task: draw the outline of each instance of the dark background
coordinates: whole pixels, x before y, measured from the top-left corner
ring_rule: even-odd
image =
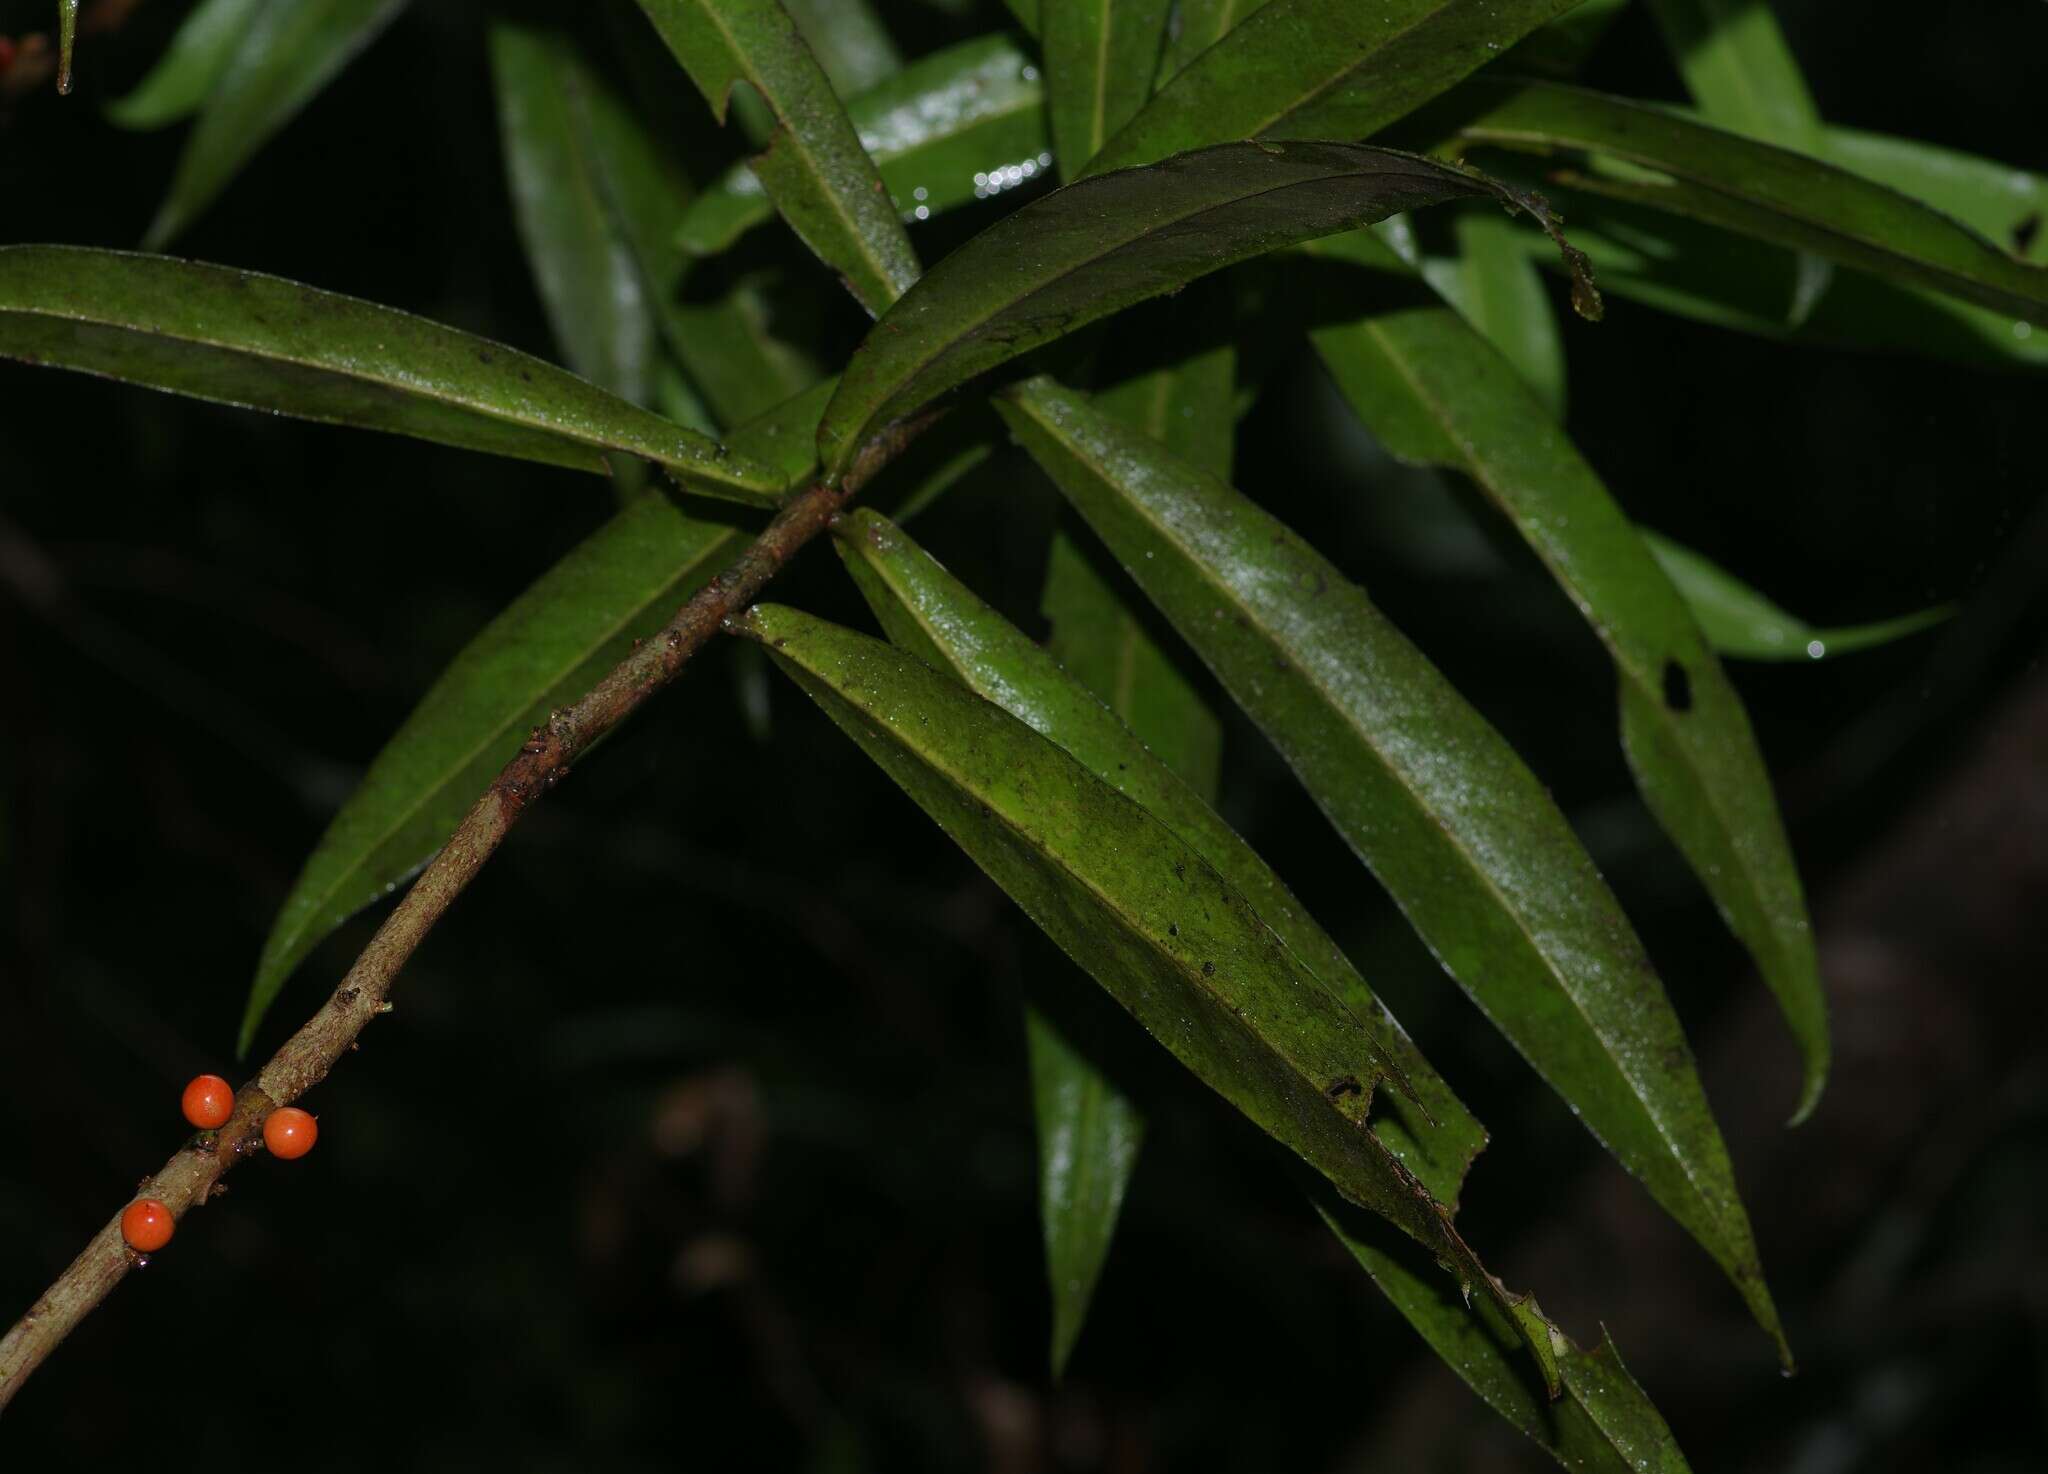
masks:
[[[6,1467],[354,1467],[1337,1470],[1546,1468],[1433,1360],[1310,1216],[1271,1147],[1171,1069],[1150,1086],[1154,1129],[1069,1378],[1051,1388],[1019,996],[1067,966],[989,884],[790,687],[768,684],[768,729],[751,729],[740,696],[775,678],[719,646],[527,821],[406,972],[395,1015],[312,1097],[323,1139],[302,1164],[257,1163],[60,1349],[0,1425]],[[1804,1373],[1786,1382],[1731,1291],[1436,972],[1255,731],[1230,719],[1223,806],[1337,935],[1493,1133],[1461,1220],[1479,1250],[1585,1339],[1606,1323],[1700,1470],[2038,1469],[2048,1391],[2042,987],[2048,955],[2048,678],[2040,380],[1769,344],[1615,304],[1603,326],[1569,325],[1573,435],[1627,506],[1819,623],[1878,618],[1954,598],[1965,612],[1941,631],[1834,663],[1734,667],[1776,775],[1815,908],[1837,1018],[1837,1080],[1816,1121],[1788,1135],[1794,1056],[1751,969],[1628,791],[1604,656],[1559,596],[1441,481],[1387,465],[1299,352],[1274,362],[1238,443],[1238,482],[1354,573],[1550,781],[1638,921],[1696,1041]],[[273,913],[338,802],[450,655],[612,508],[599,481],[390,438],[277,420],[0,364],[0,1314],[16,1315],[181,1137],[176,1091],[197,1070],[226,1072],[246,983]],[[510,220],[474,2],[422,0],[254,164],[176,249],[374,299],[552,354]],[[2041,169],[2048,6],[1991,4],[1895,27],[1831,6],[1779,7],[1826,115]],[[78,93],[0,102],[0,239],[131,246],[162,196],[182,135],[124,135],[96,116],[158,53],[185,7],[155,0],[83,48]],[[1009,452],[920,521],[920,540],[1016,618],[1031,618],[1055,496]],[[1647,17],[1630,11],[1598,50],[1589,81],[1636,95],[1680,95]],[[362,919],[320,951],[272,1011],[264,1052],[313,1008],[369,931]],[[773,597],[865,623],[833,558],[813,551]],[[902,1],[882,7],[910,55],[994,23]],[[850,343],[861,318],[791,254],[795,294]],[[48,4],[0,3],[0,35],[45,28]],[[929,259],[974,218],[919,238]]]

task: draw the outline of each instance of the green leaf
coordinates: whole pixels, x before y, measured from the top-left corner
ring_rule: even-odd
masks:
[[[2031,322],[2048,322],[2048,271],[2021,263],[1958,223],[1890,189],[1814,160],[1695,122],[1673,111],[1580,89],[1534,82],[1500,83],[1480,78],[1459,91],[1456,136],[1461,145],[1489,145],[1542,156],[1584,154],[1625,166],[1627,178],[1593,169],[1571,173],[1574,185],[1818,255],[1895,280],[1932,288]],[[1653,170],[1666,178],[1645,180],[1640,170]]]
[[[1610,1339],[1586,1352],[1559,1335],[1556,1349],[1564,1396],[1553,1403],[1513,1359],[1515,1336],[1488,1301],[1466,1302],[1429,1274],[1412,1249],[1379,1225],[1323,1193],[1315,1194],[1317,1208],[1327,1225],[1432,1349],[1495,1411],[1552,1455],[1565,1468],[1590,1474],[1685,1474],[1689,1467],[1660,1414],[1626,1370]]]
[[[167,197],[144,237],[145,248],[156,251],[189,226],[220,194],[256,152],[387,27],[405,6],[406,0],[268,0],[247,23],[239,45],[211,90],[180,160]]]
[[[1060,1379],[1085,1321],[1144,1136],[1145,1120],[1139,1109],[1035,1007],[1026,1006],[1025,1020],[1040,1164],[1040,1216],[1053,1309],[1050,1362],[1053,1379]]]
[[[1085,172],[1095,174],[1152,163],[1197,146],[1252,138],[1362,140],[1453,86],[1521,37],[1570,8],[1577,0],[1390,0],[1367,6],[1353,0],[1268,0],[1180,72],[1095,156]]]
[[[918,260],[831,85],[779,0],[640,0],[641,6],[723,123],[734,87],[749,84],[775,115],[778,124],[764,151],[752,161],[753,171],[798,235],[828,265],[840,273],[858,300],[878,316],[918,278]]]
[[[1823,131],[1822,156],[1838,167],[1886,185],[1956,219],[2025,262],[2048,262],[2048,176],[1916,140],[1831,126]]]
[[[1409,208],[1463,196],[1504,194],[1490,181],[1391,151],[1339,144],[1231,145],[1202,150],[1157,166],[1097,177],[1057,191],[1010,214],[946,258],[873,328],[848,366],[821,429],[821,457],[829,476],[840,476],[872,435],[973,377],[1104,316],[1252,256]]]
[[[1337,944],[1316,924],[1290,890],[1153,743],[1054,656],[973,595],[899,529],[872,512],[858,509],[837,526],[841,556],[893,643],[958,679],[1053,742],[1101,780],[1135,802],[1205,860],[1244,899],[1325,990],[1366,1028],[1412,1094],[1397,1089],[1375,1107],[1374,1131],[1439,1202],[1454,1210],[1467,1169],[1485,1140],[1485,1134],[1379,1003]],[[1160,714],[1155,708],[1132,707],[1142,720]]]
[[[1048,104],[1054,151],[1063,179],[1071,179],[1146,102],[1161,55],[1170,0],[1042,0],[1040,44],[1046,63]]]
[[[1197,56],[1220,40],[1246,16],[1262,6],[1268,0],[1178,0],[1158,76],[1158,85],[1162,87],[1187,67]]]
[[[723,425],[740,425],[766,412],[818,378],[819,372],[807,354],[776,335],[772,327],[773,309],[766,278],[750,276],[714,300],[677,304],[670,315],[675,339],[688,345],[688,352],[677,354]]]
[[[634,404],[649,404],[657,349],[655,285],[641,264],[604,177],[591,117],[600,88],[595,76],[579,57],[573,37],[562,31],[499,21],[489,29],[489,51],[497,93],[500,131],[520,234],[551,326],[570,368]]]
[[[61,94],[68,94],[72,89],[73,61],[80,0],[58,0],[59,32],[59,56],[56,89]]]
[[[104,109],[109,120],[122,127],[141,130],[157,129],[179,121],[197,111],[224,73],[255,15],[270,0],[201,0],[185,18],[159,62],[133,91]]]
[[[768,506],[781,498],[785,484],[774,472],[536,358],[408,314],[256,273],[153,256],[56,246],[0,247],[0,355],[109,377],[217,402],[389,432],[582,470],[606,472],[606,451],[655,461],[704,493]]]
[[[1507,50],[1493,68],[1520,76],[1531,75],[1569,79],[1576,77],[1613,24],[1629,6],[1632,0],[1580,0],[1579,4],[1539,28]]]
[[[784,0],[788,12],[837,93],[843,96],[865,91],[900,69],[903,64],[900,52],[868,0]]]
[[[1460,209],[1454,220],[1457,256],[1424,258],[1420,273],[1467,323],[1509,360],[1555,419],[1564,419],[1567,392],[1564,348],[1555,313],[1535,261],[1522,245],[1524,233],[1497,211]]]
[[[924,58],[848,102],[848,111],[898,213],[912,219],[924,219],[996,193],[1039,172],[1051,144],[1045,121],[1043,88],[1032,60],[1010,37],[989,35]],[[683,221],[679,242],[697,256],[722,253],[744,232],[772,218],[772,206],[749,168],[740,164],[700,198]]]
[[[1039,378],[1000,405],[1019,439],[1268,737],[1449,971],[1606,1145],[1730,1273],[1761,1323],[1784,1344],[1728,1161],[1677,1020],[1631,926],[1549,795],[1509,746],[1335,568],[1243,496]]]
[[[1822,152],[1822,119],[1767,0],[1651,0],[1650,7],[1703,118],[1710,124],[1797,152],[1817,156]],[[1809,315],[1830,284],[1833,268],[1827,260],[1803,252],[1798,255],[1788,318],[1795,326]]]
[[[1719,652],[1736,658],[1780,661],[1819,660],[1887,644],[1935,626],[1954,615],[1954,606],[1941,606],[1882,621],[1843,627],[1818,627],[1794,617],[1702,555],[1655,533],[1642,531],[1642,539],[1688,603],[1704,634]]]
[[[484,628],[453,661],[381,752],[323,835],[278,913],[259,960],[242,1021],[237,1050],[246,1053],[268,1008],[306,955],[347,918],[384,897],[432,857],[479,795],[548,711],[579,696],[737,554],[749,535],[739,528],[686,515],[657,489],[641,495],[548,571]]]
[[[2037,368],[2048,363],[2048,335],[2023,321],[1930,290],[1885,280],[1859,271],[1842,271],[1806,320],[1793,327],[1782,310],[1796,282],[1796,253],[1643,207],[1554,188],[1548,195],[1572,223],[1572,241],[1590,257],[1604,293],[1681,317],[1776,340],[1934,356],[1973,366]],[[1519,232],[1523,249],[1548,266],[1556,254],[1532,232]]]
[[[1041,0],[1005,0],[1006,4],[1022,28],[1033,37],[1038,37],[1040,29]]]
[[[1462,470],[1499,506],[1605,643],[1621,681],[1624,746],[1643,796],[1757,961],[1798,1042],[1805,1062],[1805,1082],[1795,1120],[1811,1112],[1825,1083],[1829,1054],[1825,1001],[1797,870],[1744,709],[1684,602],[1607,490],[1512,366],[1445,308],[1388,310],[1347,325],[1316,329],[1311,337],[1348,401],[1391,452],[1408,460]]]
[[[1466,1287],[1488,1296],[1518,1329],[1550,1386],[1556,1385],[1550,1327],[1530,1300],[1511,1295],[1477,1260],[1446,1214],[1367,1125],[1372,1096],[1388,1067],[1366,1025],[1324,989],[1227,881],[1156,819],[1008,713],[911,656],[793,610],[762,604],[738,621],[737,632],[766,644],[785,671],[1084,969],[1194,1074],[1327,1177],[1347,1200],[1377,1212],[1422,1244]]]

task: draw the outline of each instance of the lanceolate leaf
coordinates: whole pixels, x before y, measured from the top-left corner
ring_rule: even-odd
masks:
[[[238,1045],[245,1053],[268,1007],[298,964],[345,919],[380,899],[432,857],[489,781],[552,707],[576,698],[622,657],[633,640],[657,630],[684,600],[735,556],[748,537],[742,529],[685,515],[658,489],[638,497],[516,599],[459,654],[376,759],[319,842],[278,914],[255,971]]]
[[[54,246],[0,247],[0,355],[109,377],[213,401],[376,430],[601,473],[608,450],[656,462],[707,494],[768,505],[785,490],[776,473],[536,358],[408,314],[263,275],[153,256]]]
[[[232,57],[213,86],[180,161],[168,195],[144,238],[147,249],[160,249],[205,210],[262,145],[314,97],[400,13],[407,0],[267,0],[247,22]]]
[[[1047,72],[1047,90],[1054,150],[1063,178],[1072,178],[1146,102],[1160,58],[1170,0],[1042,0],[1040,39]]]
[[[1365,1024],[1324,990],[1243,899],[1202,857],[1139,807],[1008,713],[912,657],[793,610],[764,604],[740,621],[739,632],[766,644],[786,671],[1042,928],[1199,1078],[1325,1175],[1346,1199],[1377,1212],[1415,1238],[1468,1288],[1493,1300],[1518,1328],[1550,1387],[1556,1385],[1550,1327],[1530,1301],[1512,1296],[1483,1268],[1436,1204],[1367,1126],[1369,1103],[1386,1067]]]
[[[1552,1455],[1564,1468],[1584,1474],[1685,1474],[1689,1467],[1660,1414],[1625,1369],[1611,1340],[1586,1351],[1561,1339],[1557,1351],[1563,1396],[1553,1402],[1514,1359],[1517,1340],[1489,1302],[1462,1300],[1406,1245],[1368,1218],[1324,1194],[1318,1194],[1317,1207],[1329,1227],[1426,1342],[1490,1407]]]
[[[1268,0],[1173,78],[1092,160],[1088,174],[1148,164],[1201,145],[1248,138],[1362,140],[1451,87],[1533,29],[1570,8],[1577,0],[1388,0],[1370,5],[1353,0]]]
[[[983,37],[924,58],[848,102],[848,112],[899,214],[920,220],[1002,191],[1011,181],[1037,176],[1051,145],[1045,122],[1043,85],[1029,56],[1009,36]],[[690,252],[705,256],[725,251],[743,232],[773,217],[773,208],[751,170],[741,164],[698,200],[683,221],[680,242]]]
[[[1707,123],[1800,153],[1817,156],[1822,150],[1821,116],[1767,0],[1651,0],[1650,9],[1664,33],[1688,88]],[[1796,325],[1809,315],[1832,279],[1832,264],[1802,251],[1798,256],[1788,317]]]
[[[567,33],[505,21],[491,27],[489,43],[508,176],[521,234],[549,320],[568,364],[582,376],[637,404],[650,402],[657,342],[654,285],[640,264],[603,176],[591,119],[598,82]]]
[[[686,599],[736,556],[751,535],[742,527],[685,514],[657,489],[635,499],[537,580],[459,653],[382,751],[316,846],[274,922],[252,983],[238,1046],[245,1052],[266,1010],[305,956],[348,917],[381,899],[434,855],[482,789],[551,708],[577,698],[620,659],[633,641],[657,629]],[[735,440],[792,486],[811,469],[816,417],[831,386],[828,382],[737,431]]]
[[[1723,654],[1750,660],[1818,660],[1886,644],[1937,625],[1955,613],[1951,605],[1932,608],[1880,622],[1833,628],[1814,626],[1790,614],[1699,553],[1646,530],[1640,536],[1688,603],[1706,638]]]
[[[799,236],[826,263],[841,273],[856,297],[876,315],[885,310],[918,276],[917,258],[831,85],[778,0],[640,0],[642,7],[723,122],[733,88],[749,83],[772,111],[779,125],[751,167]]]
[[[863,91],[899,70],[903,61],[888,31],[868,0],[785,0],[786,8],[835,90],[843,96]]]
[[[1446,308],[1420,307],[1384,312],[1347,325],[1315,330],[1313,340],[1346,396],[1390,451],[1406,459],[1464,471],[1501,507],[1606,644],[1621,681],[1624,744],[1642,794],[1756,959],[1802,1050],[1806,1078],[1795,1120],[1811,1111],[1825,1082],[1829,1053],[1826,1011],[1802,888],[1744,709],[1678,593],[1597,477],[1511,366]]]
[[[1506,84],[1478,78],[1459,91],[1456,136],[1461,145],[1491,145],[1539,155],[1582,154],[1630,165],[1628,177],[1583,170],[1571,178],[1579,186],[1798,249],[1903,282],[1928,287],[2038,323],[2048,322],[2048,270],[2022,263],[1955,221],[1896,192],[1827,164],[1696,123],[1672,111],[1576,88],[1531,82]],[[1643,180],[1644,168],[1669,177]]]
[[[1484,1132],[1391,1019],[1341,950],[1260,857],[1148,743],[1047,651],[973,595],[895,527],[871,512],[857,511],[839,529],[842,556],[893,643],[957,678],[1052,741],[1099,778],[1133,800],[1214,868],[1332,996],[1361,1022],[1414,1094],[1395,1087],[1377,1104],[1374,1130],[1439,1202],[1454,1210],[1466,1171],[1485,1139]]]
[[[1606,1145],[1724,1266],[1766,1329],[1783,1342],[1727,1158],[1674,1013],[1629,923],[1546,791],[1503,740],[1333,566],[1246,499],[1040,378],[1001,406],[1022,442],[1284,755],[1342,834],[1376,874],[1441,961]]]
[[[2023,261],[2048,264],[2048,176],[1906,138],[1839,127],[1825,128],[1821,146],[1828,161],[1845,170],[1886,185],[1956,219]]]
[[[1562,420],[1566,408],[1566,375],[1563,342],[1547,288],[1513,221],[1487,208],[1459,210],[1455,223],[1457,255],[1451,258],[1427,257],[1421,262],[1421,274],[1474,330],[1509,360],[1554,418]]]
[[[821,458],[829,475],[840,475],[872,434],[977,375],[1108,314],[1265,251],[1448,198],[1504,193],[1489,181],[1400,153],[1356,145],[1312,144],[1236,144],[1201,150],[1157,166],[1094,178],[1060,190],[1012,213],[942,261],[873,329],[850,363],[821,429]]]
[[[106,107],[106,116],[119,126],[138,129],[156,129],[184,119],[201,106],[228,65],[255,15],[270,0],[201,0],[186,17],[163,56],[133,92]]]

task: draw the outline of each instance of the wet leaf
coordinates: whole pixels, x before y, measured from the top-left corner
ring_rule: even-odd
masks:
[[[780,499],[785,484],[774,472],[545,362],[424,319],[274,277],[154,256],[54,246],[0,247],[0,355],[109,377],[207,400],[393,433],[602,474],[610,451],[655,462],[705,493],[766,506]]]
[[[1158,76],[1158,85],[1163,87],[1205,50],[1219,41],[1246,16],[1262,6],[1268,0],[1177,0],[1174,17]]]
[[[1392,0],[1368,6],[1353,0],[1267,0],[1175,76],[1096,156],[1085,171],[1092,174],[1154,163],[1190,148],[1251,138],[1362,140],[1448,89],[1537,27],[1571,8],[1577,0]]]
[[[244,27],[241,40],[210,91],[182,155],[166,198],[145,236],[145,248],[158,250],[189,226],[220,194],[262,146],[325,87],[399,15],[407,0],[267,0]]]
[[[1739,659],[1792,661],[1819,660],[1891,643],[1939,624],[1954,615],[1954,606],[1940,606],[1882,621],[1843,627],[1818,627],[1793,616],[1701,554],[1647,530],[1641,537],[1688,603],[1704,634],[1719,652]]]
[[[1803,892],[1763,762],[1739,698],[1706,644],[1690,611],[1600,480],[1511,366],[1449,310],[1408,306],[1312,332],[1312,339],[1347,399],[1387,448],[1401,458],[1465,472],[1498,505],[1607,646],[1621,682],[1624,744],[1639,789],[1763,971],[1802,1051],[1806,1078],[1794,1119],[1810,1113],[1825,1085],[1829,1055],[1826,1009]]]
[[[723,123],[734,88],[748,84],[772,112],[778,125],[751,168],[800,238],[845,280],[850,290],[872,313],[880,314],[918,278],[918,260],[832,86],[779,0],[640,0],[641,6]]]
[[[1551,1328],[1529,1300],[1511,1295],[1483,1268],[1438,1206],[1366,1125],[1371,1098],[1386,1068],[1364,1023],[1332,997],[1219,874],[1158,821],[1025,724],[913,657],[791,609],[762,604],[738,622],[738,632],[765,644],[785,671],[1089,974],[1198,1077],[1327,1177],[1346,1199],[1379,1213],[1425,1246],[1461,1283],[1493,1300],[1521,1334],[1549,1386],[1555,1383]]]
[[[926,57],[851,100],[847,110],[899,214],[921,220],[1002,191],[1039,173],[1051,146],[1045,120],[1043,87],[1031,58],[1009,36],[983,37]],[[773,208],[751,170],[740,164],[693,206],[681,225],[680,244],[696,255],[724,252],[745,231],[772,218]]]
[[[1501,738],[1334,567],[1244,497],[1040,378],[1014,391],[1001,406],[1018,438],[1277,748],[1452,975],[1609,1148],[1724,1267],[1766,1329],[1783,1342],[1723,1144],[1701,1089],[1685,1039],[1639,940],[1546,790]]]
[[[928,274],[870,333],[847,367],[840,390],[821,427],[821,457],[828,475],[840,475],[872,434],[989,369],[1111,313],[1252,256],[1420,205],[1500,191],[1488,181],[1387,150],[1335,144],[1234,144],[1198,151],[1153,167],[1094,177],[1024,206],[971,240]]]
[[[845,97],[874,86],[903,67],[902,57],[881,19],[867,0],[783,0],[788,11],[836,92]]]
[[[1475,78],[1451,100],[1459,111],[1454,127],[1458,146],[1493,146],[1541,156],[1588,156],[1593,166],[1567,175],[1573,185],[1814,254],[1903,283],[1926,287],[2035,323],[2048,321],[2048,270],[2022,263],[1963,225],[1890,189],[1830,165],[1704,125],[1674,111],[1581,89],[1535,82],[1504,83]],[[1602,169],[1603,162],[1618,163],[1627,175]]]
[[[255,15],[270,0],[201,0],[185,18],[162,57],[136,88],[104,110],[109,120],[122,127],[145,130],[160,128],[182,120],[198,110],[224,73]]]

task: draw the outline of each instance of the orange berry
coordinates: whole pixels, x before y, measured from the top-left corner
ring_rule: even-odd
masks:
[[[162,1249],[170,1242],[175,1230],[175,1221],[168,1205],[154,1198],[143,1198],[132,1202],[123,1212],[120,1222],[123,1239],[136,1253],[147,1254]]]
[[[226,1080],[217,1075],[203,1074],[194,1078],[185,1088],[182,1099],[183,1114],[192,1125],[203,1130],[217,1129],[228,1121],[234,1109],[234,1092]]]
[[[263,1133],[266,1145],[272,1155],[282,1159],[293,1159],[303,1156],[314,1146],[318,1133],[316,1118],[300,1108],[287,1106],[273,1110],[264,1122]]]

